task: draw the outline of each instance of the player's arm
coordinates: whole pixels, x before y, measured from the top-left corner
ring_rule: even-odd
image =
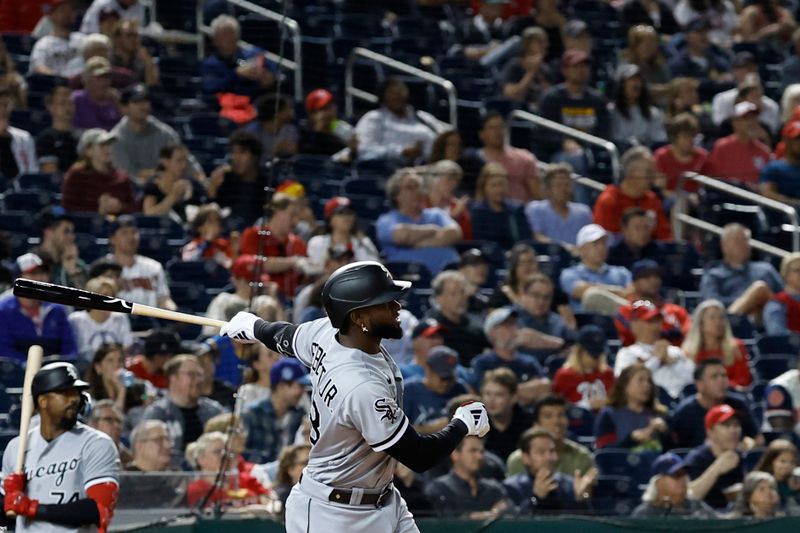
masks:
[[[220,333],[242,343],[250,343],[258,341],[264,344],[270,349],[282,355],[296,357],[294,341],[295,333],[299,326],[285,321],[278,321],[272,322],[264,320],[251,313],[245,312],[239,312],[226,324],[221,328]]]

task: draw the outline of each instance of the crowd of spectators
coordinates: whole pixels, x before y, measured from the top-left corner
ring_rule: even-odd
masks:
[[[96,0],[81,14],[80,1],[52,0],[33,34],[26,73],[0,45],[0,175],[9,192],[2,205],[9,216],[24,211],[19,227],[3,228],[4,282],[20,277],[80,287],[105,295],[168,309],[187,309],[224,321],[245,308],[268,320],[308,321],[325,317],[321,285],[334,270],[353,261],[377,260],[415,285],[401,315],[404,337],[384,343],[405,376],[404,413],[420,433],[438,432],[458,405],[476,397],[485,403],[493,427],[485,438],[467,437],[445,463],[422,475],[399,465],[394,482],[415,512],[484,520],[507,514],[623,512],[634,516],[765,517],[799,513],[800,377],[795,333],[800,334],[800,254],[787,252],[778,263],[752,252],[753,230],[735,221],[722,224],[719,237],[680,234],[671,214],[677,201],[702,214],[703,190],[689,182],[680,190],[683,172],[696,171],[793,206],[800,205],[800,110],[799,36],[793,10],[768,2],[628,1],[615,5],[598,2],[598,12],[613,12],[626,37],[610,56],[596,25],[583,20],[568,2],[479,0],[470,9],[459,2],[423,2],[418,17],[456,21],[450,59],[474,69],[520,38],[499,66],[495,100],[616,143],[621,153],[618,180],[607,180],[595,196],[574,177],[596,175],[595,152],[572,136],[538,135],[526,146],[511,146],[507,132],[512,119],[487,104],[472,131],[443,128],[402,78],[387,77],[374,87],[378,105],[359,116],[339,116],[337,87],[309,87],[302,103],[278,91],[284,73],[256,46],[243,44],[240,20],[224,13],[210,20],[212,50],[197,66],[198,100],[216,111],[209,136],[200,135],[164,103],[167,83],[188,73],[161,69],[172,51],[146,35],[144,7],[138,0]],[[128,473],[194,472],[190,484],[140,482],[121,489],[123,501],[179,507],[221,504],[234,513],[271,513],[297,482],[310,452],[306,368],[261,346],[238,346],[209,328],[186,330],[98,310],[74,309],[6,294],[0,296],[0,356],[19,366],[32,343],[42,345],[48,357],[73,360],[85,373],[95,405],[87,422],[112,436]],[[51,190],[42,206],[16,205],[30,176],[46,176]],[[39,101],[50,122],[33,132],[19,126],[29,100]],[[782,63],[781,95],[760,77],[765,58]],[[691,272],[690,255],[706,258],[702,274]],[[783,341],[784,351],[765,352],[766,340]],[[19,16],[14,35],[34,30]],[[215,487],[220,468],[237,472]],[[779,371],[759,362],[781,359]],[[626,475],[630,491],[613,482]]]

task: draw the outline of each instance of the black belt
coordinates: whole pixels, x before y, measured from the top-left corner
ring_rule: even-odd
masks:
[[[380,493],[373,493],[363,494],[361,498],[360,505],[373,505],[379,508],[387,501],[392,492],[392,485],[388,484]],[[349,504],[351,500],[352,492],[351,490],[341,489],[333,489],[329,496],[329,501],[344,504]]]

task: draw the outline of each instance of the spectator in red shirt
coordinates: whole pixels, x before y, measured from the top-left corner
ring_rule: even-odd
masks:
[[[168,388],[168,381],[164,369],[166,362],[176,354],[180,352],[180,340],[177,334],[167,329],[159,329],[154,331],[145,339],[144,354],[136,356],[126,363],[126,367],[138,378],[149,382],[157,388],[164,389]]]
[[[680,346],[691,325],[691,320],[688,311],[681,306],[664,300],[661,295],[662,279],[659,263],[650,259],[645,259],[635,262],[631,269],[633,278],[633,285],[635,293],[629,297],[630,304],[621,307],[614,321],[615,326],[624,347],[635,343],[635,337],[630,327],[630,323],[632,315],[633,303],[639,300],[646,300],[655,304],[662,316],[662,336],[670,341],[673,345]]]
[[[468,206],[470,198],[466,195],[456,198],[456,193],[463,178],[463,171],[460,165],[452,160],[442,159],[431,165],[427,178],[428,191],[424,207],[439,207],[448,213],[452,219],[456,221],[462,230],[462,239],[467,240],[472,240],[472,231],[471,218]]]
[[[113,166],[110,143],[114,141],[114,135],[96,127],[83,132],[78,144],[79,160],[67,171],[62,184],[62,199],[61,204],[67,211],[86,212],[96,212],[102,215],[116,215],[139,211],[132,182],[127,177]]]
[[[655,176],[655,168],[653,156],[650,150],[644,147],[633,147],[623,155],[621,162],[623,176],[619,185],[610,184],[600,195],[595,204],[593,213],[594,221],[612,233],[620,233],[623,214],[626,210],[636,206],[646,210],[655,221],[653,236],[656,240],[672,240],[672,231],[660,200],[656,194],[651,190]]]
[[[759,183],[759,176],[762,168],[771,160],[772,156],[770,149],[756,138],[759,129],[758,120],[758,109],[756,105],[747,101],[736,103],[734,110],[734,115],[731,119],[733,134],[717,140],[703,170],[706,174],[750,188],[757,188]]]
[[[217,203],[211,203],[199,208],[191,221],[192,240],[181,249],[181,257],[183,261],[212,260],[229,269],[233,262],[233,251],[231,242],[226,238],[222,236],[223,228],[223,219],[227,216],[228,212],[221,209]]]
[[[603,330],[595,325],[585,325],[578,331],[576,341],[562,367],[556,372],[553,382],[553,391],[564,397],[570,402],[584,408],[597,411],[607,404],[608,394],[612,387],[615,379],[613,371],[608,365],[606,360],[607,346],[607,339]]]
[[[274,196],[268,207],[268,221],[261,227],[251,226],[242,233],[239,253],[265,256],[271,258],[264,262],[264,270],[277,285],[280,293],[287,298],[293,298],[307,268],[306,257],[307,253],[306,244],[301,238],[292,232],[297,222],[297,207],[295,199],[287,195],[278,193]]]
[[[682,348],[686,356],[698,364],[708,359],[715,358],[722,360],[727,371],[731,386],[740,389],[745,389],[752,383],[753,379],[749,366],[747,349],[742,341],[734,337],[726,313],[725,306],[718,300],[711,299],[701,302],[693,313],[692,326],[686,335]]]
[[[679,113],[668,122],[667,129],[670,140],[670,144],[660,147],[654,154],[656,169],[666,180],[662,187],[662,192],[668,197],[672,196],[675,192],[682,174],[686,172],[700,172],[709,156],[708,151],[695,145],[695,140],[700,131],[700,127],[696,118],[691,113]],[[696,193],[699,187],[699,183],[687,180],[685,188],[687,192]]]

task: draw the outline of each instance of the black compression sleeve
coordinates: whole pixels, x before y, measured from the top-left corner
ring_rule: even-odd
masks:
[[[453,420],[444,428],[440,431],[432,434],[420,434],[409,424],[406,430],[398,442],[386,450],[388,454],[417,473],[421,473],[429,469],[449,455],[467,434],[468,430],[465,424],[459,420]]]
[[[256,338],[270,349],[286,356],[294,356],[292,349],[292,338],[297,326],[288,322],[281,321],[271,322],[259,319],[254,326],[254,331]]]
[[[96,501],[86,498],[63,504],[40,504],[35,519],[73,528],[95,524],[99,524],[100,518]]]

